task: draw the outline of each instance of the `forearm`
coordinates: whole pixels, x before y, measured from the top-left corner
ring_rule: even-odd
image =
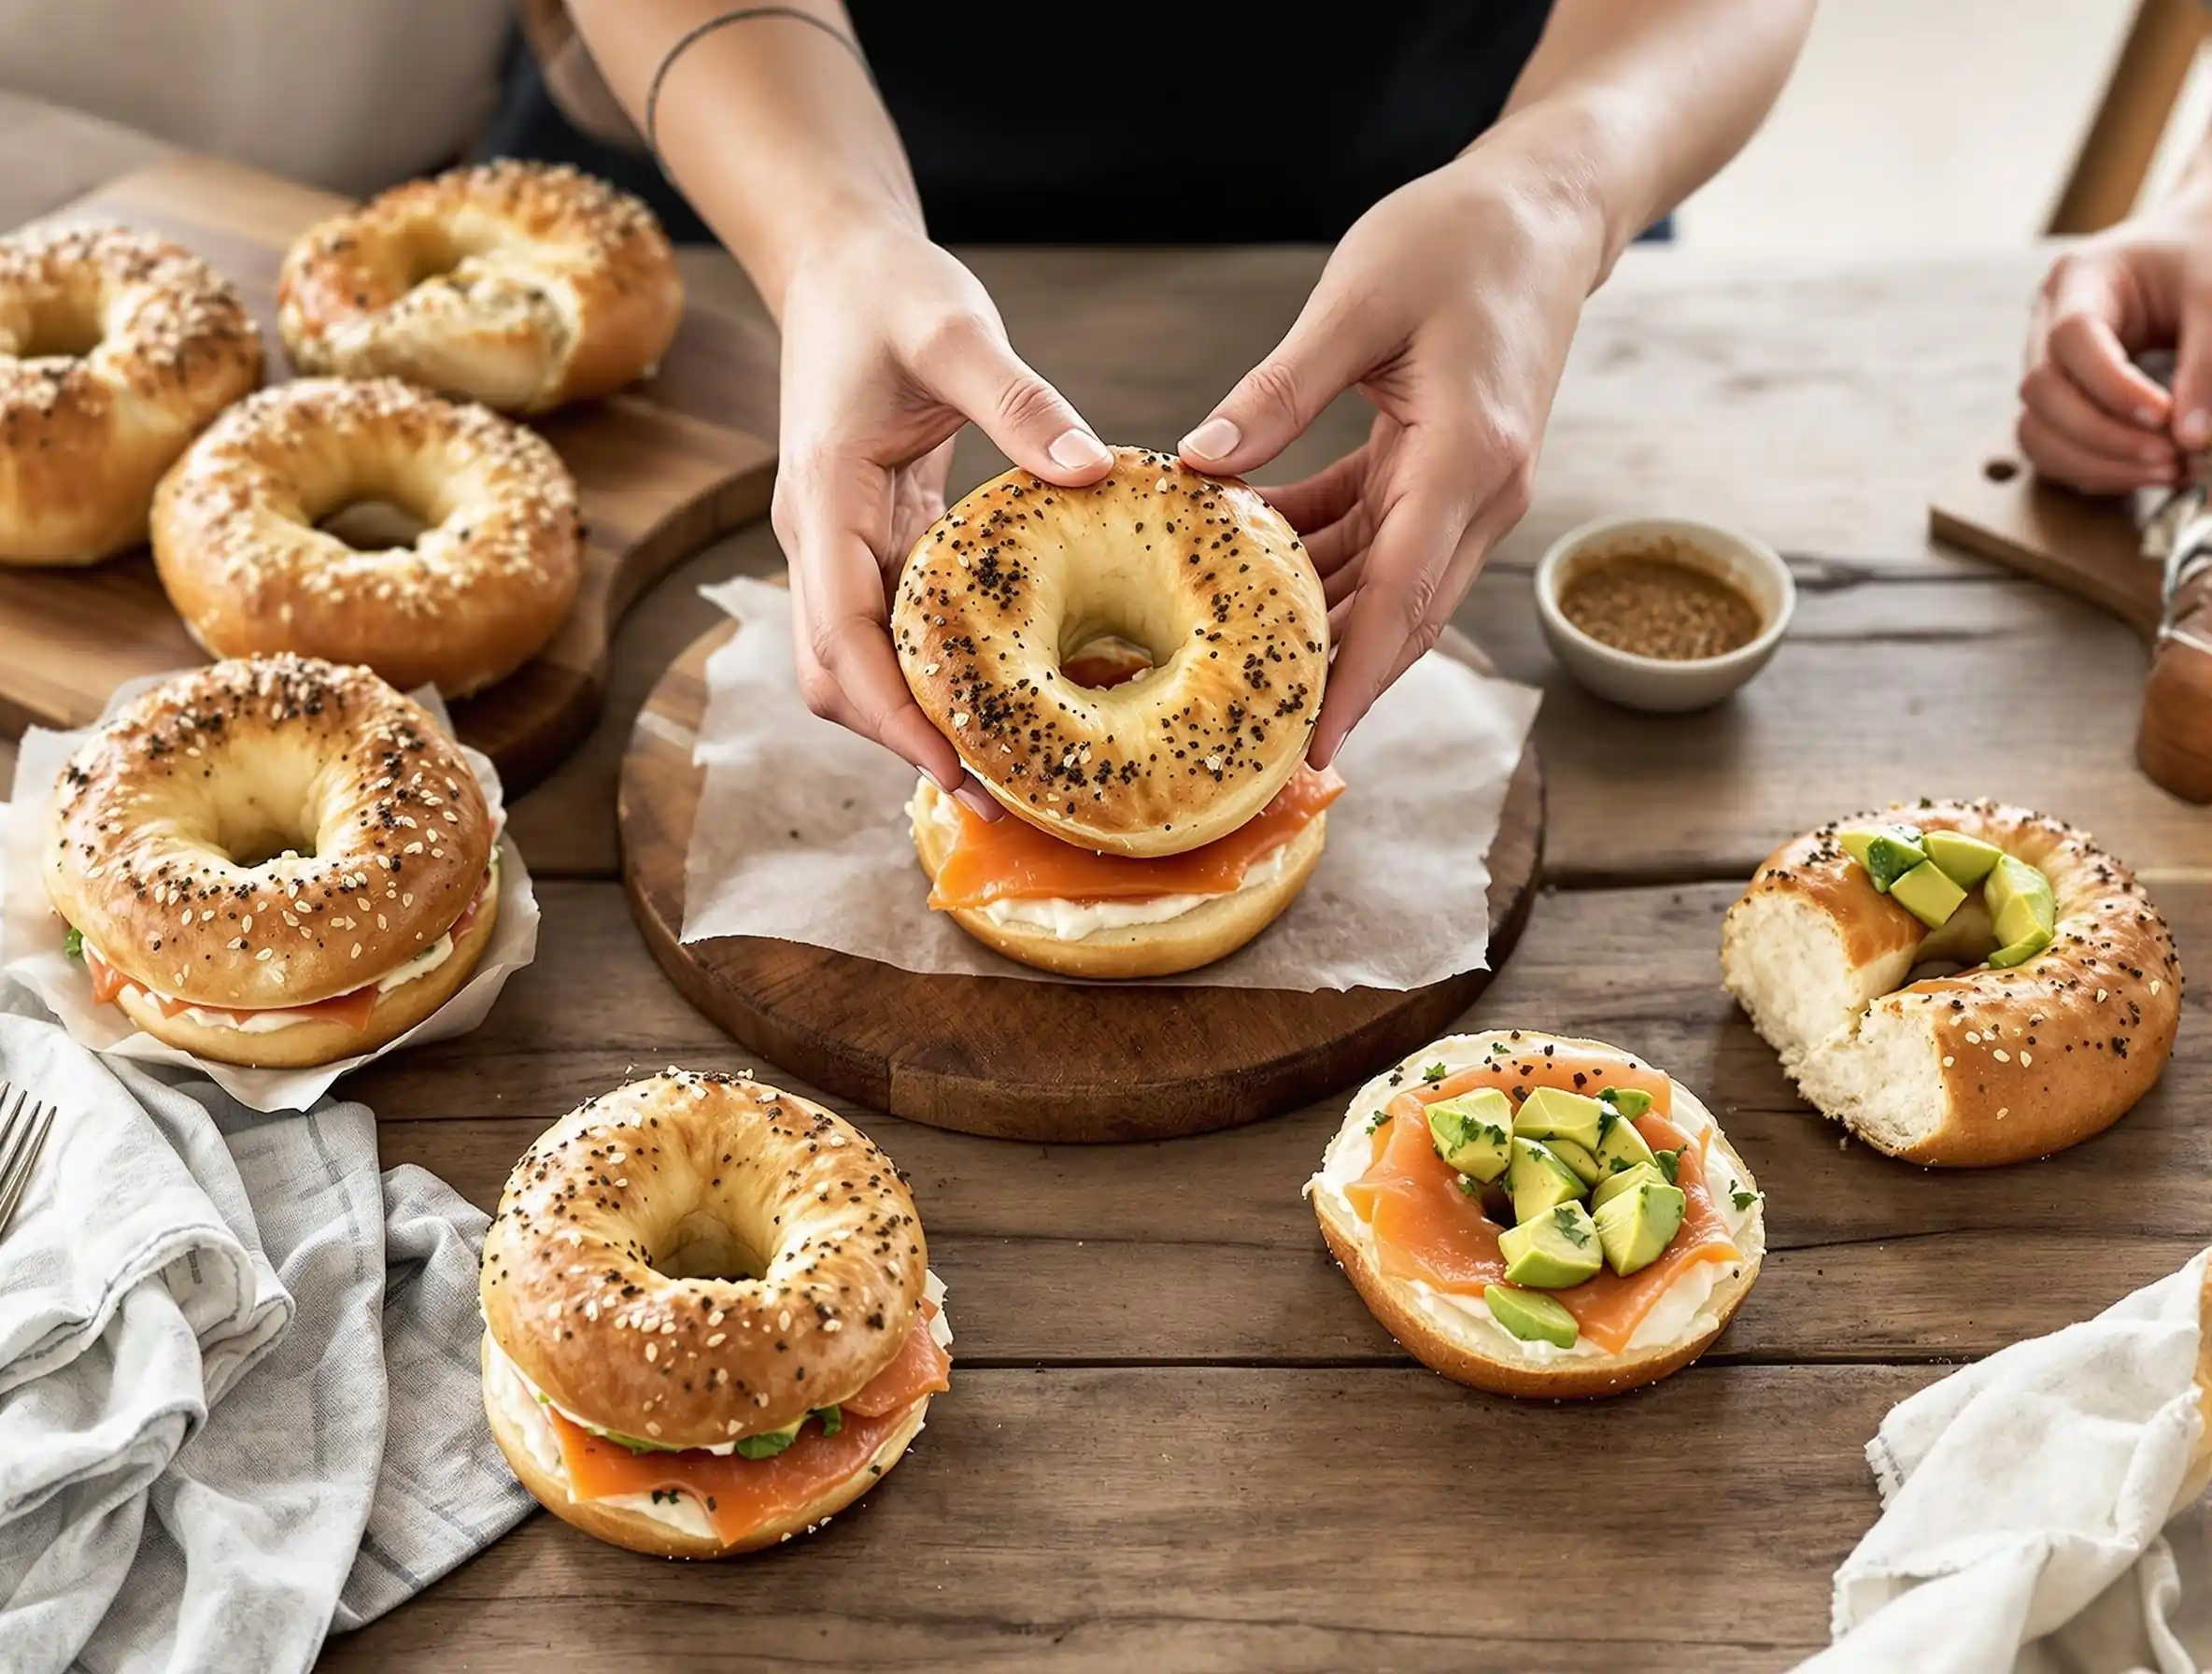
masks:
[[[694,39],[670,65],[659,85],[651,135],[661,161],[701,216],[744,266],[779,320],[789,276],[808,250],[857,223],[891,220],[920,230],[923,213],[897,132],[857,55],[822,30],[787,16],[730,21]],[[671,49],[696,26],[732,8],[721,0],[569,0],[570,11],[604,78],[643,132],[653,77]],[[799,7],[851,39],[851,25],[839,0],[801,0]]]
[[[1780,94],[1811,22],[1813,0],[1558,0],[1536,51],[1517,80],[1501,121],[1461,161],[1471,167],[1496,161],[1499,150],[1535,164],[1553,199],[1581,218],[1591,233],[1595,286],[1630,242],[1720,169],[1749,140]]]

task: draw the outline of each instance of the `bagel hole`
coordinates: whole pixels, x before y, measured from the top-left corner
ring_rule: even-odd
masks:
[[[213,843],[235,866],[252,869],[278,858],[290,856],[305,859],[316,858],[316,835],[307,829],[305,807],[285,814],[266,808],[256,799],[248,799],[234,806],[226,805],[220,811]]]
[[[723,1220],[702,1210],[687,1213],[669,1233],[663,1249],[657,1253],[651,1264],[657,1271],[671,1278],[762,1279],[766,1274],[769,1261]]]
[[[350,500],[317,520],[316,527],[357,550],[375,551],[414,546],[424,531],[431,526],[430,521],[404,505],[382,498],[365,497]]]
[[[26,338],[18,351],[19,359],[80,358],[90,354],[103,342],[106,333],[98,296],[83,294],[55,294],[42,299],[34,308]]]
[[[1072,684],[1090,689],[1109,689],[1134,680],[1157,666],[1157,660],[1148,646],[1113,631],[1086,631],[1072,637],[1060,655],[1059,673]]]

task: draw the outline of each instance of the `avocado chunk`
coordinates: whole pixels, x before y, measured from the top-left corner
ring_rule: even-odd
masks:
[[[1889,893],[1930,929],[1941,929],[1965,899],[1965,891],[1931,861],[1925,861],[1893,882]]]
[[[1585,1188],[1580,1177],[1542,1142],[1516,1136],[1511,1142],[1511,1159],[1508,1178],[1516,1223],[1524,1223],[1542,1215],[1555,1206],[1580,1198]]]
[[[1837,832],[1838,844],[1866,872],[1877,891],[1889,893],[1897,880],[1929,860],[1921,830],[1907,824],[1849,829]]]
[[[2039,869],[2010,856],[2004,856],[1984,884],[1985,901],[1992,915],[1999,945],[2006,947],[2029,940],[2035,931],[2055,932],[2055,900],[2048,879]]]
[[[1535,1139],[1562,1138],[1591,1151],[1596,1146],[1603,1112],[1597,1099],[1551,1087],[1537,1087],[1526,1096],[1514,1118],[1514,1133]]]
[[[2024,963],[2049,946],[2053,939],[2052,932],[2037,928],[2026,937],[2002,947],[1989,956],[1986,962],[1992,968],[2006,969]]]
[[[1928,858],[1962,888],[1971,888],[1981,882],[2003,857],[2003,852],[1992,844],[1962,832],[1947,830],[1930,830],[1921,839]]]
[[[1652,1096],[1648,1092],[1637,1088],[1618,1087],[1605,1089],[1597,1095],[1601,1106],[1610,1109],[1620,1116],[1631,1121],[1648,1113],[1653,1102]]]
[[[1508,1284],[1548,1289],[1568,1288],[1594,1276],[1604,1263],[1596,1227],[1580,1201],[1567,1200],[1500,1235],[1498,1247],[1508,1263],[1505,1275]]]
[[[1574,1172],[1585,1189],[1595,1185],[1602,1178],[1604,1171],[1594,1154],[1588,1149],[1569,1140],[1558,1137],[1541,1142]]]
[[[1493,1317],[1509,1334],[1524,1341],[1544,1341],[1563,1349],[1573,1347],[1580,1331],[1572,1313],[1548,1296],[1502,1284],[1491,1284],[1484,1289],[1484,1300]]]
[[[1435,1148],[1445,1162],[1458,1171],[1486,1185],[1505,1172],[1510,1165],[1513,1117],[1511,1103],[1501,1090],[1485,1088],[1427,1106],[1426,1118]]]
[[[1628,1115],[1616,1114],[1609,1094],[1606,1099],[1607,1114],[1595,1154],[1603,1175],[1614,1175],[1638,1165],[1654,1165],[1652,1150]]]
[[[1680,1187],[1647,1183],[1612,1196],[1593,1221],[1606,1261],[1624,1278],[1654,1262],[1675,1237],[1684,1215],[1686,1199]]]
[[[784,1430],[760,1433],[737,1439],[733,1449],[740,1456],[753,1460],[776,1456],[791,1447],[810,1414],[806,1414]]]
[[[1646,1184],[1666,1185],[1672,1185],[1654,1161],[1637,1164],[1620,1172],[1612,1174],[1600,1181],[1594,1189],[1589,1201],[1593,1213],[1620,1193]]]

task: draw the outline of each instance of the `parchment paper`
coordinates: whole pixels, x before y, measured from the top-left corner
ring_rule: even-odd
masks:
[[[461,748],[491,812],[499,852],[498,915],[489,942],[471,978],[432,1015],[377,1050],[322,1066],[297,1070],[244,1068],[199,1058],[139,1031],[119,1006],[94,1000],[87,967],[64,953],[65,924],[53,910],[39,876],[49,798],[63,764],[92,729],[59,732],[32,728],[21,737],[10,802],[0,808],[0,966],[24,977],[79,1044],[146,1063],[193,1069],[242,1102],[262,1112],[308,1109],[341,1076],[392,1051],[463,1034],[482,1023],[510,973],[532,962],[540,916],[529,876],[515,844],[505,836],[502,788],[492,762],[474,749]],[[110,697],[103,720],[137,693],[174,675],[164,674],[125,683]],[[450,736],[451,719],[433,688],[410,694]]]
[[[915,854],[905,807],[916,784],[913,771],[887,751],[809,713],[799,694],[790,646],[788,593],[741,578],[702,591],[740,623],[738,634],[708,661],[709,704],[693,757],[707,771],[687,859],[685,943],[726,935],[776,938],[843,951],[917,972],[1067,980],[1002,958],[927,906],[928,880]],[[1219,986],[1295,990],[1417,987],[1485,965],[1489,850],[1539,695],[1433,654],[1422,660],[1376,704],[1338,758],[1349,788],[1329,811],[1326,849],[1302,896],[1260,937],[1228,959],[1162,982],[1169,986]]]

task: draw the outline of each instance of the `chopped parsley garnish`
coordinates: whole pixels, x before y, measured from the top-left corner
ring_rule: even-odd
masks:
[[[1378,1109],[1372,1113],[1366,1126],[1366,1132],[1372,1135],[1388,1120],[1388,1114],[1386,1110]]]
[[[72,925],[68,929],[64,941],[64,951],[67,958],[80,961],[84,956],[84,941],[81,931]]]
[[[1471,1198],[1478,1197],[1482,1189],[1480,1184],[1470,1176],[1463,1174],[1457,1176],[1457,1186],[1465,1196]]]
[[[1434,1085],[1441,1082],[1449,1072],[1445,1063],[1438,1062],[1427,1066],[1422,1072],[1425,1084]]]
[[[797,1440],[805,1424],[804,1417],[787,1430],[767,1433],[737,1439],[733,1449],[740,1456],[754,1460],[774,1457],[788,1449]],[[842,1411],[833,1405],[813,1411],[808,1416],[821,1420],[824,1436],[835,1436],[842,1427]]]
[[[1680,1150],[1655,1150],[1654,1156],[1661,1170],[1669,1184],[1677,1184]]]
[[[1738,1212],[1746,1211],[1761,1199],[1763,1193],[1738,1186],[1732,1190],[1731,1195],[1732,1203]]]

